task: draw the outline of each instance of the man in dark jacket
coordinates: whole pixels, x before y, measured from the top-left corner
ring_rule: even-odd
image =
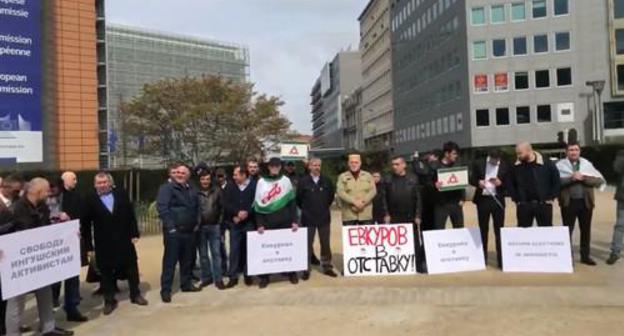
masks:
[[[611,248],[611,253],[607,261],[607,264],[612,265],[620,258],[620,253],[622,248],[624,237],[624,150],[619,150],[613,165],[614,171],[618,176],[615,197],[614,197],[617,202],[617,206],[616,223],[614,227]]]
[[[383,224],[384,222],[385,211],[384,206],[384,197],[385,199],[384,190],[384,183],[382,175],[380,171],[372,171],[371,174],[373,178],[377,192],[372,202],[373,208],[373,222],[377,224]]]
[[[201,287],[205,287],[209,285],[214,281],[216,287],[221,290],[226,289],[223,280],[221,266],[222,266],[221,257],[221,236],[220,227],[223,212],[222,205],[222,190],[217,184],[212,182],[212,173],[209,169],[200,173],[199,178],[199,184],[200,188],[199,193],[200,215],[201,216],[199,232],[200,236],[199,246],[201,269]]]
[[[256,222],[258,233],[262,234],[265,229],[269,230],[290,228],[294,231],[298,230],[297,209],[295,198],[295,193],[289,178],[281,174],[282,161],[278,158],[272,158],[268,163],[268,175],[261,177],[256,186],[256,193],[254,199],[254,212],[256,215]],[[265,288],[268,286],[270,278],[268,273],[260,276],[259,288]],[[289,279],[292,284],[298,284],[298,278],[295,272],[287,273]]]
[[[460,148],[455,142],[448,142],[443,145],[443,158],[438,162],[431,162],[430,167],[436,172],[435,183],[435,191],[433,195],[434,201],[434,225],[435,229],[444,229],[448,218],[450,218],[453,228],[463,228],[464,224],[463,205],[465,197],[465,189],[446,191],[441,191],[442,181],[439,181],[437,174],[440,169],[446,169],[456,167],[459,155]]]
[[[532,146],[527,141],[516,145],[516,150],[517,160],[511,169],[507,187],[510,196],[517,206],[517,221],[519,227],[532,227],[534,219],[537,221],[538,226],[552,226],[553,206],[554,200],[559,196],[560,188],[560,181],[559,172],[554,164],[548,158],[544,158],[541,154],[533,150]]]
[[[500,151],[495,149],[490,151],[487,157],[476,161],[471,168],[470,173],[470,184],[476,188],[473,201],[476,205],[479,225],[483,247],[484,255],[487,264],[488,254],[489,223],[491,218],[493,223],[498,267],[502,269],[502,256],[500,230],[504,227],[505,215],[505,196],[506,192],[505,187],[509,172],[509,167],[503,159]]]
[[[224,222],[222,217],[220,225],[220,248],[222,261],[221,264],[221,274],[227,274],[228,268],[228,261],[229,257],[227,253],[225,241],[225,234],[229,229],[228,225]],[[219,186],[222,191],[222,197],[223,195],[224,191],[228,184],[232,183],[228,178],[226,171],[222,168],[217,168],[215,172],[217,185]]]
[[[234,183],[228,183],[224,191],[223,198],[224,211],[223,220],[230,229],[229,280],[226,288],[231,288],[237,286],[239,275],[243,272],[245,284],[249,286],[253,283],[251,277],[247,276],[246,272],[247,258],[246,252],[247,232],[253,230],[254,222],[254,215],[252,209],[256,185],[251,179],[247,171],[246,167],[242,165],[234,168],[233,175]]]
[[[103,311],[103,315],[109,315],[116,309],[118,304],[115,298],[116,274],[125,274],[128,280],[131,303],[144,306],[149,303],[142,297],[139,287],[139,275],[135,245],[138,241],[140,236],[133,206],[125,192],[114,187],[112,176],[106,172],[100,172],[95,175],[94,182],[95,189],[85,200],[82,221],[82,234],[87,251],[91,258],[95,257],[97,266],[100,271],[105,305]]]
[[[418,179],[420,187],[420,193],[422,202],[421,215],[421,227],[422,231],[432,230],[435,228],[434,223],[434,212],[433,210],[435,205],[434,196],[436,192],[435,183],[436,171],[430,167],[437,165],[438,159],[438,155],[434,152],[430,152],[426,153],[421,157],[419,153],[415,151],[412,164],[413,171]]]
[[[330,244],[331,218],[330,208],[335,196],[333,185],[325,176],[321,175],[321,159],[317,158],[312,158],[308,163],[309,174],[300,179],[296,194],[296,198],[297,204],[301,210],[301,224],[308,229],[308,251],[311,264],[313,253],[313,244],[316,231],[318,231],[321,250],[321,264],[324,274],[331,277],[336,277],[331,261],[332,255]],[[308,280],[310,276],[309,269],[302,274],[302,280]]]
[[[161,298],[164,303],[171,303],[171,295],[176,265],[180,264],[180,285],[182,292],[196,292],[202,290],[192,283],[192,262],[195,251],[195,233],[199,225],[199,203],[197,189],[189,183],[190,168],[183,164],[177,163],[172,166],[171,178],[165,184],[160,187],[157,198],[157,209],[163,226],[164,250],[161,279]]]
[[[34,178],[29,182],[28,187],[24,196],[15,202],[13,209],[13,231],[23,231],[46,226],[51,224],[50,219],[50,211],[46,204],[46,200],[49,194],[50,188],[48,181],[42,178]],[[40,330],[43,335],[55,336],[56,335],[73,335],[73,332],[64,330],[56,327],[53,310],[51,286],[46,286],[33,291],[36,297],[40,323]],[[27,293],[8,300],[6,315],[6,327],[7,335],[21,335],[21,328],[23,320]],[[59,219],[64,221],[69,218],[64,217]]]

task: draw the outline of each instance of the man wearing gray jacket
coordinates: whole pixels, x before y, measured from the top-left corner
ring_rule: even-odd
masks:
[[[622,248],[624,236],[624,150],[619,150],[614,161],[614,170],[618,176],[615,198],[617,202],[617,208],[616,223],[614,227],[611,249],[611,253],[607,261],[607,264],[612,265],[620,258],[620,253]]]

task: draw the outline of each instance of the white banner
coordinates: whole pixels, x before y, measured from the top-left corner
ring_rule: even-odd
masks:
[[[549,227],[513,228],[502,228],[501,233],[503,268],[503,272],[523,272],[546,273],[573,273],[573,267],[570,243],[569,228],[562,226]]]
[[[269,230],[265,230],[263,234],[260,234],[255,231],[247,233],[247,253],[248,275],[255,275],[302,271],[308,269],[308,253],[307,232],[307,228],[299,228],[295,233],[291,229]]]
[[[8,235],[0,236],[0,273],[2,288],[2,295],[5,300],[46,286],[78,275],[80,271],[80,239],[79,220],[72,221],[14,233]]]
[[[376,225],[344,226],[342,234],[343,246],[344,276],[406,275],[416,274],[416,259],[414,251],[413,224],[390,224],[388,225]]]
[[[484,270],[486,269],[481,238],[480,228],[465,228],[461,229],[423,231],[423,235],[427,264],[427,269],[429,274],[438,274]]]
[[[281,147],[280,151],[281,159],[286,160],[304,160],[308,158],[308,144],[292,143],[283,143],[279,146]]]

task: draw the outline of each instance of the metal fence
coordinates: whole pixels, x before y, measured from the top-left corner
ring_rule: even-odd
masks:
[[[162,227],[160,219],[155,208],[155,203],[142,203],[136,205],[135,210],[137,218],[139,228],[139,232],[144,236],[161,234],[162,230]]]

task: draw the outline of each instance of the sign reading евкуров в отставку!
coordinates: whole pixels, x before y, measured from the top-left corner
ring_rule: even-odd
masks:
[[[437,181],[441,183],[439,190],[444,192],[445,191],[457,190],[464,189],[468,186],[469,181],[468,176],[468,167],[454,167],[450,168],[441,168],[437,170]]]
[[[0,236],[0,279],[2,286],[2,295],[4,300],[17,296],[78,275],[80,271],[80,253],[79,220],[66,222]]]
[[[406,275],[416,274],[416,262],[414,242],[413,224],[405,224],[372,225],[344,226],[342,230],[344,269],[344,276]]]
[[[41,26],[42,1],[24,0],[5,0],[0,2],[0,160],[18,163],[43,161],[42,138],[42,101]]]
[[[561,273],[573,273],[573,266],[570,241],[569,229],[564,226],[555,226],[551,227],[511,228],[501,228],[501,238],[503,265],[503,272]]]
[[[248,275],[258,275],[302,271],[308,268],[307,228],[299,228],[295,233],[290,229],[266,230],[261,235],[257,231],[247,232],[247,259]]]
[[[426,257],[427,255],[427,269],[429,274],[439,274],[461,272],[484,270],[486,269],[480,232],[480,228],[470,228],[443,230],[438,230],[424,231],[423,235]]]

